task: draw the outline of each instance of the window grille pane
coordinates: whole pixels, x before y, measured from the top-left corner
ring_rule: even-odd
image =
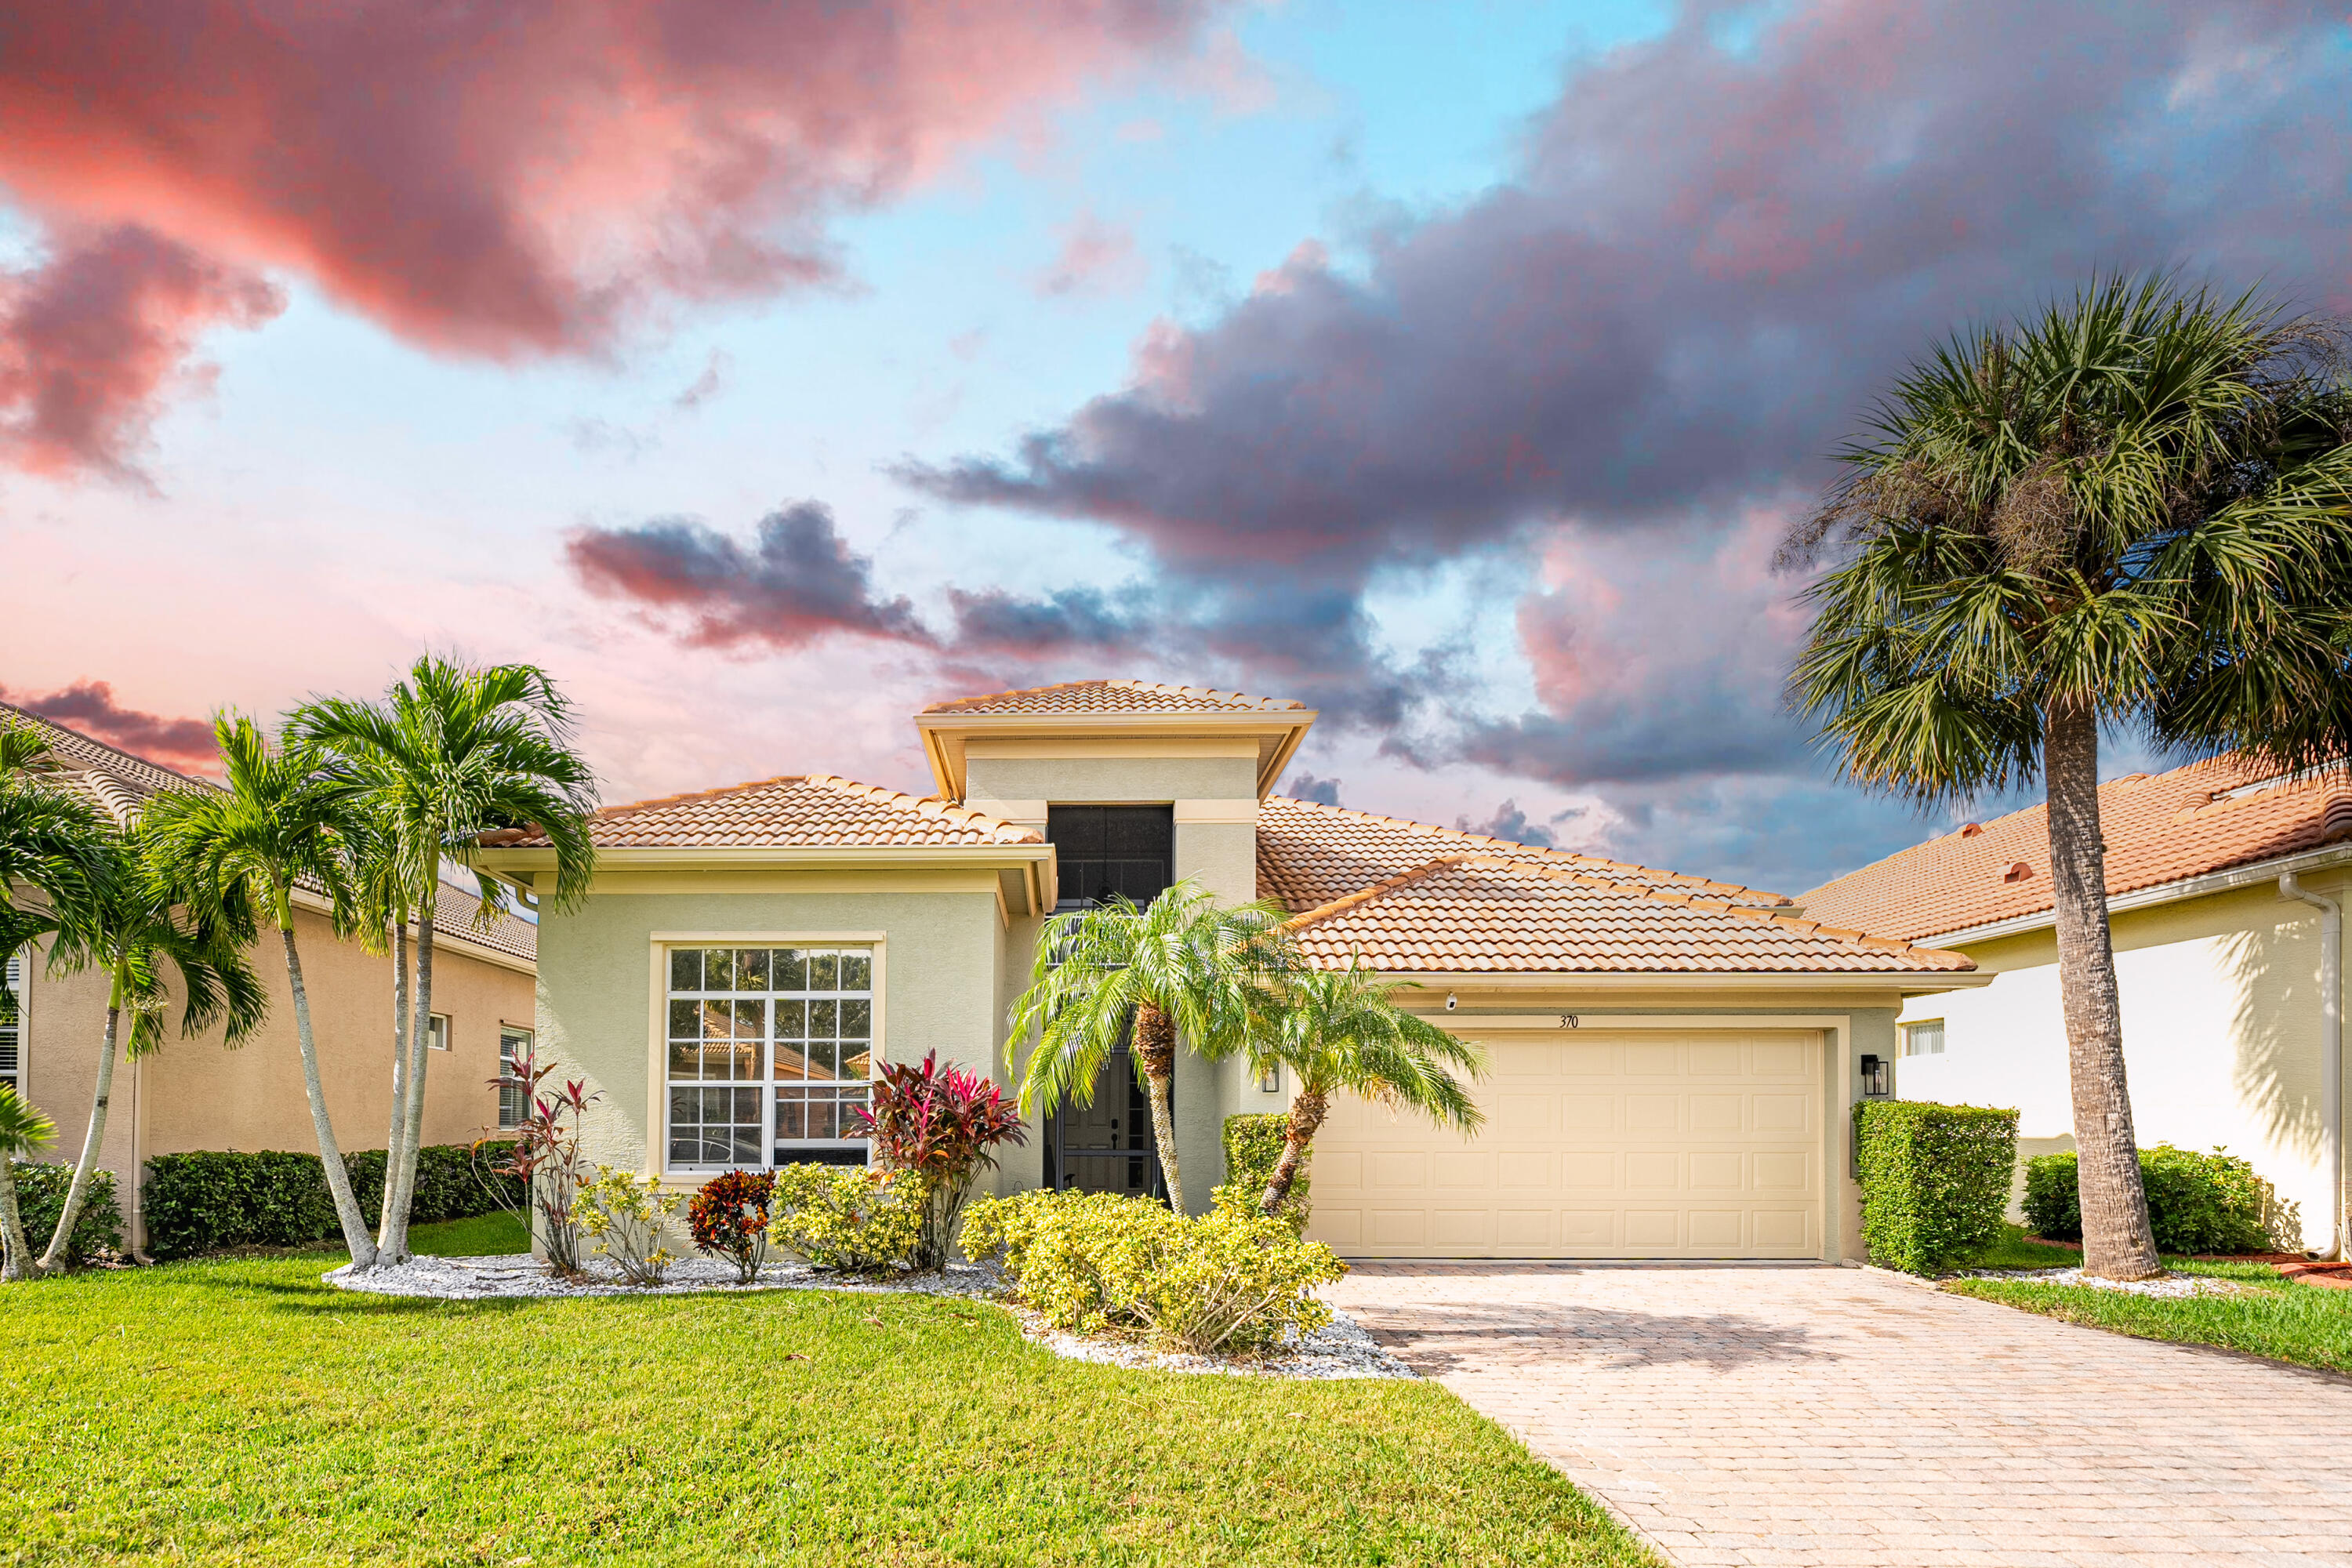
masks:
[[[688,992],[701,989],[701,954],[698,949],[674,949],[671,953],[671,971],[670,988],[675,992]]]
[[[845,952],[840,957],[839,989],[845,992],[868,991],[871,987],[871,956],[865,953]]]
[[[734,956],[735,974],[735,990],[741,991],[765,992],[769,987],[769,951],[765,949],[737,950]]]
[[[802,999],[778,1000],[775,1004],[775,1037],[780,1039],[803,1039],[807,1033],[807,1003]]]
[[[869,1039],[871,1033],[871,1002],[865,1000],[844,999],[840,1005],[838,1035],[844,1041]]]
[[[807,974],[806,955],[798,949],[781,949],[773,951],[772,984],[778,992],[807,990]]]
[[[709,991],[726,991],[733,988],[733,953],[731,950],[711,949],[703,951],[704,981],[703,989]]]
[[[499,1088],[499,1126],[503,1130],[519,1126],[530,1114],[530,1093],[521,1083],[501,1081]],[[500,1029],[500,1072],[502,1079],[518,1072],[522,1060],[531,1054],[533,1036],[530,1031],[509,1026]]]
[[[807,989],[813,992],[829,992],[837,988],[837,954],[831,952],[816,952],[809,954]]]

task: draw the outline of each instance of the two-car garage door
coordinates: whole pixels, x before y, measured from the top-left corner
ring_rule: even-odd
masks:
[[[1486,1045],[1492,1071],[1475,1089],[1487,1123],[1473,1140],[1434,1127],[1418,1113],[1346,1098],[1336,1102],[1313,1150],[1311,1236],[1354,1258],[1802,1258],[1821,1256],[1823,1221],[1822,1036],[1818,1030],[1487,1029],[1465,1020],[1458,1031]]]

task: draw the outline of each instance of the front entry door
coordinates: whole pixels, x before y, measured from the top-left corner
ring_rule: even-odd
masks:
[[[1047,1142],[1050,1185],[1065,1190],[1115,1193],[1164,1199],[1165,1190],[1152,1132],[1149,1100],[1127,1050],[1121,1047],[1107,1060],[1097,1075],[1091,1102],[1084,1107],[1068,1100],[1051,1117]]]

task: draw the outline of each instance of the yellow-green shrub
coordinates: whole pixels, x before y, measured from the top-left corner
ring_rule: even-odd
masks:
[[[821,1268],[860,1274],[908,1268],[919,1244],[928,1193],[921,1181],[859,1168],[800,1163],[778,1168],[770,1202],[770,1243]]]
[[[1311,1293],[1315,1286],[1339,1279],[1346,1269],[1328,1247],[1301,1241],[1286,1223],[1236,1206],[1197,1218],[1182,1217],[1149,1200],[1118,1194],[1036,1191],[974,1205],[960,1238],[968,1257],[1002,1256],[1017,1299],[1057,1327],[1073,1332],[1130,1335],[1164,1348],[1203,1353],[1254,1354],[1276,1350],[1291,1333],[1306,1334],[1330,1322],[1330,1310]]]
[[[686,1195],[663,1192],[659,1179],[599,1163],[595,1179],[583,1185],[572,1205],[572,1218],[594,1243],[593,1251],[614,1261],[627,1282],[643,1286],[660,1285],[676,1257],[664,1244],[664,1231]]]

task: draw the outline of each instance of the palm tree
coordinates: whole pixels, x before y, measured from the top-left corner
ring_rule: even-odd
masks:
[[[172,882],[146,855],[142,828],[132,826],[100,841],[105,849],[95,875],[58,903],[49,968],[58,973],[96,967],[105,973],[109,989],[105,1026],[88,1129],[56,1230],[37,1267],[45,1272],[62,1268],[102,1147],[113,1074],[123,1046],[122,1018],[130,1017],[128,1053],[135,1058],[161,1047],[173,977],[183,997],[181,1033],[189,1037],[221,1023],[226,1046],[238,1046],[266,1017],[268,995],[244,958],[256,935],[252,923],[234,909],[206,908]]]
[[[1285,1147],[1260,1203],[1265,1214],[1275,1216],[1286,1198],[1337,1091],[1419,1110],[1437,1122],[1473,1134],[1485,1120],[1455,1074],[1482,1078],[1487,1063],[1483,1049],[1397,1005],[1397,993],[1418,985],[1386,983],[1352,955],[1344,970],[1305,970],[1286,977],[1275,990],[1250,1043],[1253,1070],[1261,1072],[1277,1063],[1288,1068],[1297,1082],[1285,1128]]]
[[[13,1085],[0,1085],[0,1283],[27,1279],[34,1270],[15,1188],[14,1162],[35,1154],[54,1134],[54,1122],[20,1097]]]
[[[1124,899],[1046,919],[1040,932],[1030,985],[1010,1010],[1011,1040],[1017,1044],[1035,1030],[1039,1037],[1023,1076],[1019,1104],[1025,1117],[1069,1098],[1089,1104],[1099,1068],[1133,1030],[1133,1063],[1150,1098],[1156,1147],[1172,1209],[1186,1210],[1170,1105],[1179,1037],[1205,1058],[1217,1058],[1243,1047],[1265,981],[1290,967],[1283,909],[1268,900],[1223,908],[1196,881],[1187,878],[1140,908]]]
[[[377,1250],[381,1263],[394,1264],[407,1259],[407,1222],[422,1133],[431,1012],[437,886],[444,864],[472,865],[482,832],[522,826],[545,835],[557,853],[556,908],[569,907],[583,896],[595,859],[587,827],[596,802],[593,772],[571,743],[571,708],[542,669],[520,664],[472,668],[428,655],[419,658],[381,705],[334,699],[314,700],[295,713],[289,734],[332,760],[331,770],[355,790],[369,824],[357,879],[373,895],[367,918],[386,920],[395,945],[395,1029],[394,1121]],[[480,879],[478,920],[486,926],[509,903],[503,885]],[[413,976],[404,945],[412,923],[415,931]]]
[[[215,719],[215,731],[228,791],[173,792],[151,800],[142,821],[151,858],[195,902],[221,915],[251,921],[257,909],[279,932],[297,1027],[298,1043],[317,1142],[340,1225],[355,1269],[373,1268],[376,1250],[341,1154],[323,1091],[313,1025],[293,915],[296,886],[326,899],[339,934],[354,931],[353,901],[341,851],[349,841],[353,805],[351,786],[314,767],[298,750],[276,747],[250,719],[227,714]]]
[[[1791,679],[1792,699],[1816,715],[1845,775],[1928,805],[2041,780],[2048,805],[2053,900],[2080,1165],[2087,1271],[2126,1280],[2159,1273],[2136,1152],[2105,898],[2097,789],[2101,725],[2136,731],[2158,750],[2190,756],[2237,748],[2285,771],[2343,760],[2352,733],[2352,394],[2342,373],[2345,330],[2242,296],[2229,300],[2155,280],[2106,279],[2022,322],[1959,335],[1898,381],[1864,440],[1842,454],[1846,473],[1783,547],[1784,565],[1834,559],[1803,595],[1817,617]]]

